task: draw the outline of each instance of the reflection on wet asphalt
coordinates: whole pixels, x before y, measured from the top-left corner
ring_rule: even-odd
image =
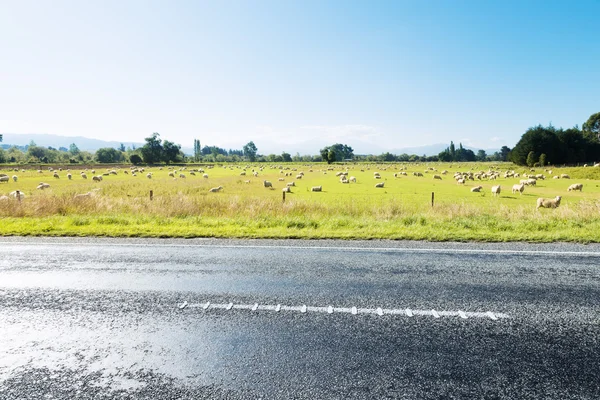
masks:
[[[26,246],[0,244],[4,256],[0,261],[0,399],[147,399],[349,398],[354,399],[391,398],[413,399],[428,398],[532,398],[579,399],[600,397],[600,312],[600,254],[564,257],[547,254],[465,254],[454,251],[434,254],[387,251],[372,249],[345,251],[336,245],[329,254],[326,249],[238,248],[162,247],[158,253],[149,246],[105,246],[101,257],[90,254],[89,247],[99,247],[103,241],[82,246],[35,246],[35,239]],[[274,310],[200,307],[208,301],[217,304],[271,304],[373,308],[437,310],[442,314],[387,315]],[[509,318],[462,318],[445,314],[444,310],[505,313]],[[40,262],[50,252],[49,263]],[[179,308],[184,301],[191,307]]]

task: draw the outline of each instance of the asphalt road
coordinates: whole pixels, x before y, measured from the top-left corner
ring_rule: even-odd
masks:
[[[369,241],[288,241],[0,238],[0,399],[549,399],[600,399],[600,245],[477,244]]]

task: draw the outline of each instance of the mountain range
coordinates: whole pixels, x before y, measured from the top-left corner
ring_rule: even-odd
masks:
[[[50,134],[18,134],[4,133],[3,138],[2,147],[6,148],[13,145],[22,146],[28,145],[32,140],[38,146],[58,148],[63,147],[68,148],[74,142],[80,150],[93,152],[100,148],[109,147],[118,148],[122,143],[125,147],[136,148],[143,146],[143,142],[126,142],[108,141],[80,136],[65,136]],[[366,146],[364,149],[355,147],[354,150],[355,154],[381,154],[387,152],[394,154],[425,155],[427,156],[436,155],[445,150],[450,144],[438,143],[436,144],[413,147],[386,149],[380,147]],[[285,149],[285,151],[294,154],[298,152],[303,155],[306,154],[317,154],[320,148],[327,146],[327,144],[307,143],[300,143],[292,149]],[[182,147],[182,151],[189,155],[193,154],[193,147]],[[259,154],[281,153],[276,151],[270,151],[259,148]],[[488,155],[500,150],[498,149],[484,149]],[[464,148],[469,149],[477,153],[478,149],[463,146]]]

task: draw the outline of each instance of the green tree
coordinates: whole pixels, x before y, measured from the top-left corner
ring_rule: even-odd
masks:
[[[533,167],[536,162],[537,157],[536,156],[534,152],[535,151],[530,151],[528,154],[526,161],[526,163],[529,167]]]
[[[68,150],[71,155],[77,155],[81,152],[80,151],[78,147],[75,143],[71,143],[69,147],[69,150]]]
[[[539,158],[539,163],[540,167],[543,167],[547,165],[547,159],[546,154],[542,153]]]
[[[130,155],[130,162],[135,165],[138,165],[142,163],[142,157],[138,154],[135,153]]]
[[[547,155],[547,159],[551,160],[555,164],[561,163],[563,150],[561,142],[557,134],[557,129],[551,126],[545,127],[540,125],[531,128],[530,127],[515,146],[510,153],[511,161],[519,165],[529,165],[528,159],[529,153],[533,151],[536,155],[543,153]],[[537,162],[539,156],[536,156],[533,163]]]
[[[585,135],[596,140],[597,141],[600,137],[600,112],[593,114],[588,118],[588,120],[583,124],[582,128]]]
[[[162,159],[167,165],[171,162],[175,162],[181,159],[181,146],[177,145],[170,141],[164,140],[162,146],[163,150],[162,155]]]
[[[96,161],[100,163],[115,163],[123,161],[123,154],[118,150],[114,148],[101,148],[96,151],[95,156]]]
[[[50,151],[48,149],[43,147],[34,145],[32,146],[30,145],[27,150],[27,155],[41,161],[48,158],[47,157]]]
[[[119,151],[124,153],[126,150],[125,145],[122,143],[121,142],[118,151],[119,149]]]
[[[292,156],[288,153],[284,152],[283,151],[281,157],[283,162],[292,162]]]
[[[0,142],[4,141],[3,140],[3,134],[0,134]]]
[[[201,147],[200,140],[194,139],[194,161],[199,162],[201,158],[202,152]]]
[[[7,159],[7,154],[3,148],[0,148],[0,163],[6,163],[8,158]]]
[[[502,146],[501,150],[500,148],[500,153],[499,153],[501,158],[500,161],[508,161],[509,157],[509,153],[511,152],[511,149],[506,146]]]
[[[140,148],[142,158],[144,162],[150,164],[159,162],[162,158],[163,147],[162,147],[160,139],[160,133],[155,132],[149,137],[145,138],[146,144]]]
[[[479,161],[486,161],[487,157],[487,155],[485,151],[483,150],[479,150],[476,156],[476,159]]]
[[[248,158],[251,162],[255,162],[257,153],[257,148],[253,141],[251,141],[244,145],[243,148],[244,156]]]

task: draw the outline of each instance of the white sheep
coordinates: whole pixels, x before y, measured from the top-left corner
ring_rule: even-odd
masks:
[[[577,184],[573,184],[568,187],[568,191],[574,191],[579,190],[581,193],[583,186],[583,184],[579,183],[575,183]]]
[[[495,186],[492,186],[491,191],[494,196],[496,196],[500,195],[501,191],[501,186],[499,185]]]
[[[562,174],[560,175],[561,179],[570,179],[570,176],[567,174]]]
[[[484,188],[481,186],[478,186],[471,188],[471,192],[479,192]]]
[[[39,190],[43,190],[45,189],[50,188],[50,185],[46,183],[42,182],[35,188]]]
[[[145,176],[149,179],[153,178],[152,177],[152,173],[150,172]]]
[[[355,176],[351,176],[349,179],[349,183],[350,182],[356,183],[357,181]]]
[[[540,207],[545,208],[557,208],[560,204],[561,200],[561,196],[556,196],[556,198],[552,199],[538,198],[537,201],[537,207],[535,208],[539,209]]]
[[[375,188],[384,188],[384,186],[385,182],[380,182],[381,183],[377,183],[375,186]]]
[[[181,173],[179,174],[179,178],[185,179],[186,177],[186,175]]]
[[[522,184],[517,184],[513,185],[512,189],[512,193],[515,194],[517,192],[519,192],[521,196],[524,190],[525,184],[521,183]]]
[[[311,190],[313,192],[321,192],[322,190],[322,186],[314,186],[316,187],[312,187]]]
[[[77,194],[74,196],[74,200],[82,200],[87,199],[92,197],[92,192],[86,192],[88,193],[81,194]]]
[[[209,178],[208,174],[204,173],[203,176],[203,178],[208,179]]]
[[[441,176],[436,174],[437,175],[433,175],[433,179],[442,180],[442,177]]]
[[[289,186],[287,186],[283,188],[282,191],[285,192],[291,193],[291,187]]]
[[[290,182],[285,185],[288,187],[293,187],[295,186],[295,182]]]
[[[0,182],[8,182],[10,181],[10,177],[5,175],[6,176],[0,176]]]
[[[25,198],[25,196],[22,191],[13,191],[9,193],[9,196],[15,198],[15,199],[19,199],[21,200]],[[18,196],[17,194],[18,192]]]
[[[100,175],[96,176],[93,176],[92,179],[93,181],[98,182],[102,181],[103,179],[104,178]]]
[[[71,180],[72,179],[72,175],[73,174],[69,173],[67,175],[68,180]]]
[[[57,179],[59,179],[60,178],[58,174],[59,173],[54,172],[53,177]]]
[[[263,181],[263,185],[265,188],[270,187],[272,188],[273,187],[272,182],[265,180]]]
[[[13,175],[12,178],[14,182],[17,182],[18,178],[16,175]]]
[[[81,172],[81,176],[83,179],[87,179],[88,178],[87,175],[88,174],[82,173]]]
[[[219,186],[217,187],[212,188],[208,191],[211,192],[218,192],[224,189],[223,188],[222,186]]]

